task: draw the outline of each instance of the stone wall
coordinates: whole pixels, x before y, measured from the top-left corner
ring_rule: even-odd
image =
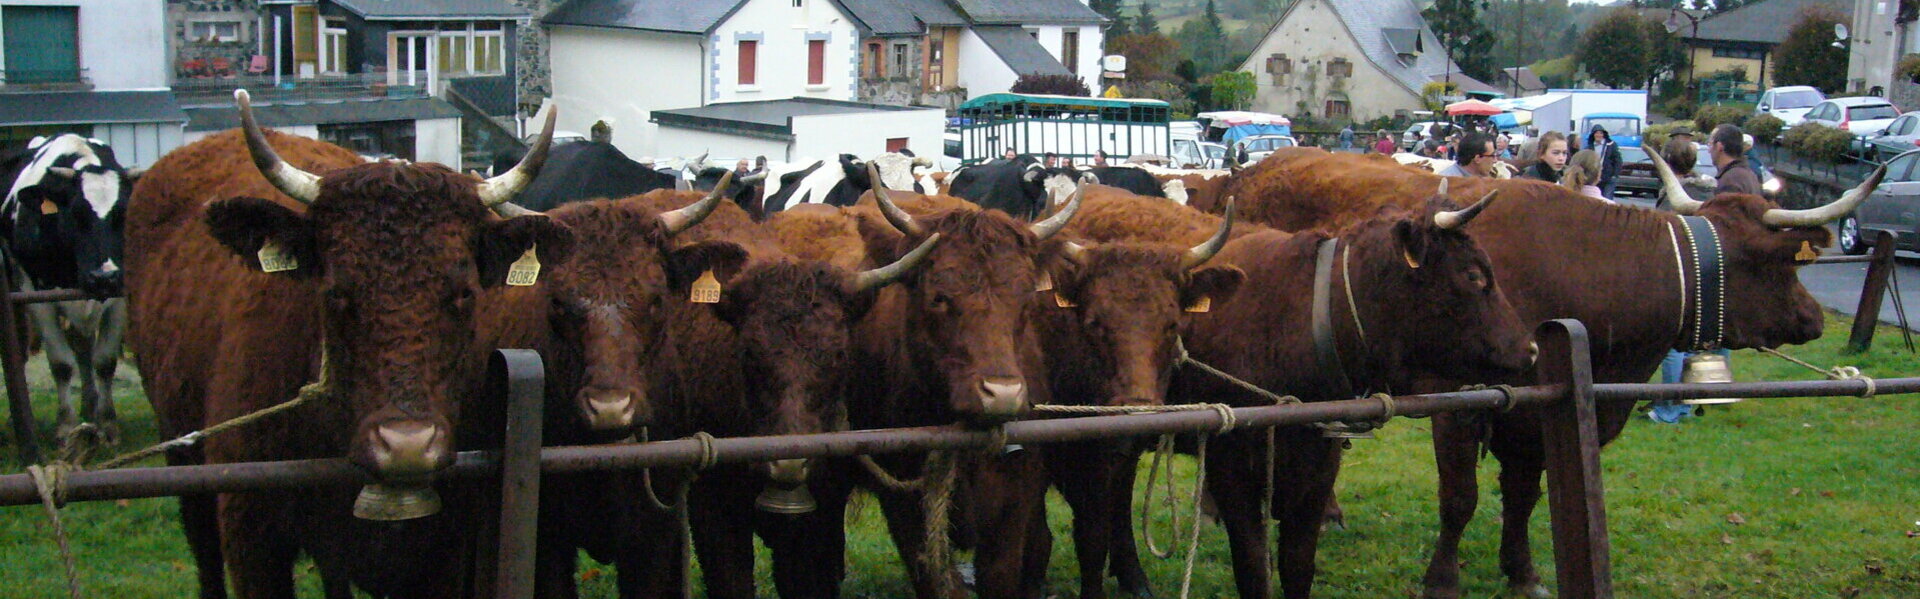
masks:
[[[955,110],[967,99],[967,91],[963,88],[950,89],[938,92],[921,92],[921,82],[916,78],[890,78],[862,78],[859,88],[859,101],[868,103],[899,106],[926,106],[942,108],[950,111]]]
[[[1887,90],[1887,99],[1897,106],[1907,110],[1920,109],[1920,86],[1905,78],[1897,75],[1891,81],[1891,88]]]
[[[530,115],[537,111],[543,99],[552,96],[552,90],[548,36],[540,21],[562,2],[554,0],[513,0],[515,5],[527,10],[531,17],[517,27],[516,52],[516,84],[522,115]]]
[[[229,64],[228,73],[243,74],[251,56],[257,53],[259,37],[259,21],[266,13],[257,0],[167,0],[168,36],[167,46],[171,58],[169,68],[174,79],[209,75],[214,59],[226,59]],[[188,39],[189,22],[208,17],[240,21],[238,40],[231,42],[205,42]],[[187,62],[196,60],[207,66],[196,72],[183,66]]]

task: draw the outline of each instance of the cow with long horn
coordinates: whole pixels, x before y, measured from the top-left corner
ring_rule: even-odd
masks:
[[[1760,196],[1727,193],[1699,203],[1686,196],[1665,164],[1655,161],[1676,214],[1616,205],[1587,198],[1563,188],[1532,181],[1465,179],[1454,180],[1452,193],[1473,195],[1498,190],[1503,200],[1488,207],[1465,228],[1484,246],[1525,322],[1572,317],[1606,334],[1607,342],[1593,347],[1594,382],[1645,382],[1658,367],[1669,349],[1708,346],[1736,349],[1806,343],[1822,334],[1823,310],[1800,282],[1795,271],[1819,255],[1832,239],[1823,224],[1838,219],[1862,203],[1881,179],[1877,174],[1829,205],[1806,210],[1785,210]],[[1483,438],[1502,465],[1503,538],[1501,557],[1510,588],[1525,596],[1547,596],[1531,560],[1525,524],[1539,498],[1544,461],[1539,414],[1526,410],[1487,416],[1441,416],[1434,419],[1436,458],[1440,467],[1442,529],[1425,578],[1426,596],[1447,599],[1459,596],[1458,542],[1478,500],[1474,468]],[[1430,196],[1438,177],[1360,157],[1289,147],[1242,173],[1231,185],[1248,204],[1241,208],[1247,219],[1290,231],[1337,227],[1369,218],[1385,206],[1413,207]],[[1629,401],[1597,406],[1603,441],[1619,435],[1633,409]],[[1525,376],[1503,380],[1454,380],[1434,385],[1432,390],[1451,390],[1465,382],[1529,382]],[[1719,287],[1725,294],[1700,292]]]
[[[573,237],[566,228],[537,215],[502,219],[488,213],[487,201],[506,201],[541,164],[533,159],[508,176],[483,181],[437,164],[363,160],[348,149],[261,129],[245,90],[235,96],[242,127],[179,148],[150,167],[129,203],[127,224],[127,290],[132,322],[128,336],[164,435],[178,435],[260,410],[304,393],[314,398],[293,411],[168,454],[170,463],[221,463],[344,457],[379,481],[356,495],[353,489],[182,497],[182,519],[200,574],[202,596],[224,596],[228,580],[240,597],[288,597],[297,556],[312,556],[332,592],[348,582],[376,596],[449,595],[462,585],[458,576],[421,576],[421,572],[455,572],[471,554],[481,497],[458,486],[431,482],[459,450],[485,448],[503,409],[482,386],[488,352],[501,345],[481,306],[505,291],[511,265],[535,260],[555,264],[567,258]]]

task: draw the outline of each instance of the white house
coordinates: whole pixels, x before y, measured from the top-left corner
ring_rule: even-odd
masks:
[[[1102,88],[1099,63],[1104,43],[1102,28],[1105,19],[1078,0],[953,0],[972,25],[959,35],[957,84],[968,90],[968,99],[1008,91],[1020,75],[1072,75],[1081,78],[1096,95]]]
[[[850,101],[857,97],[859,36],[853,21],[835,0],[574,0],[550,13],[543,21],[548,30],[554,105],[559,109],[559,128],[585,132],[595,120],[608,119],[624,132],[614,142],[623,152],[635,156],[655,155],[657,128],[650,120],[654,111],[726,103],[805,98]]]
[[[652,115],[660,148],[736,159],[763,156],[776,161],[790,162],[806,158],[825,159],[844,153],[866,156],[905,149],[919,156],[939,156],[943,151],[944,109],[890,106],[811,98],[709,104],[701,107],[655,111]]]
[[[147,165],[182,142],[181,126],[187,119],[168,90],[166,1],[162,0],[9,0],[0,9],[0,127],[0,146],[20,145],[35,136],[66,132],[80,133],[109,142],[122,165]]]
[[[1238,70],[1254,73],[1257,87],[1252,110],[1290,115],[1310,114],[1330,119],[1366,120],[1421,109],[1421,89],[1430,82],[1451,81],[1466,91],[1498,91],[1461,73],[1438,39],[1426,25],[1414,0],[1299,0],[1291,4]]]

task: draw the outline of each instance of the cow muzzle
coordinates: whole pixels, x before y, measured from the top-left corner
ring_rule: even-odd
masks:
[[[96,269],[82,273],[78,282],[81,289],[95,296],[106,297],[121,295],[123,287],[123,272],[115,266],[110,269]],[[108,266],[113,265],[109,261]]]
[[[584,420],[593,431],[602,432],[614,432],[627,430],[635,426],[639,403],[631,390],[623,389],[588,388],[580,393],[578,400]]]
[[[444,427],[428,422],[407,420],[383,423],[369,432],[367,441],[373,472],[383,480],[363,488],[353,506],[354,516],[363,519],[385,521],[404,520],[430,516],[441,510],[442,501],[427,479],[429,475],[450,465],[453,455],[450,436]]]
[[[993,422],[1003,422],[1019,417],[1027,408],[1027,387],[1020,377],[995,377],[989,376],[982,379],[978,389],[982,419]]]
[[[817,509],[817,503],[811,495],[806,483],[810,468],[809,459],[784,459],[765,463],[770,482],[755,499],[755,507],[762,511],[779,514],[800,514],[809,513]]]

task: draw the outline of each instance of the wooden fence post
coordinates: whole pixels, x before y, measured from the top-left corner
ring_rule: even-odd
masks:
[[[1608,599],[1612,598],[1610,556],[1600,464],[1600,439],[1595,415],[1590,353],[1586,329],[1579,321],[1564,319],[1545,322],[1535,333],[1541,349],[1537,373],[1541,384],[1565,385],[1568,389],[1566,399],[1545,407],[1546,470],[1556,566],[1560,596],[1566,599]]]
[[[1894,259],[1896,246],[1893,235],[1885,231],[1880,231],[1872,244],[1872,257],[1863,286],[1853,325],[1845,351],[1850,354],[1864,352],[1870,348],[1877,327],[1881,304],[1887,290],[1889,279],[1895,267]]]

